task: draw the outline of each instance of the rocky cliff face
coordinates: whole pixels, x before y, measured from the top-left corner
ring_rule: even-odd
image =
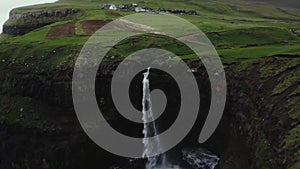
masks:
[[[9,19],[3,26],[3,33],[7,34],[16,35],[22,35],[27,33],[38,28],[51,24],[55,22],[60,21],[69,20],[78,16],[82,14],[82,13],[83,12],[78,9],[69,9],[53,10],[34,12],[18,13],[17,9],[10,11]]]
[[[300,63],[299,56],[294,56],[282,55],[258,60],[249,65],[247,69],[240,71],[234,70],[236,79],[233,83],[232,91],[237,93],[232,93],[229,95],[235,95],[231,101],[233,105],[232,110],[239,133],[247,136],[247,142],[250,147],[252,168],[265,168],[280,169],[284,168],[293,169],[299,168],[299,146],[300,140],[296,137],[299,133],[299,108],[298,104],[300,100],[299,95],[299,75]]]
[[[111,157],[100,165],[104,167],[108,167],[118,160],[122,161],[123,159],[112,155],[99,148],[87,138],[81,129],[75,115],[72,104],[71,91],[72,66],[76,57],[76,52],[68,60],[69,66],[37,73],[20,64],[3,63],[7,69],[1,69],[1,95],[7,95],[7,100],[1,100],[1,115],[0,140],[2,144],[0,148],[0,168],[7,168],[67,168],[85,167],[90,164],[90,168],[97,166],[99,159]],[[260,59],[241,69],[236,65],[231,65],[227,68],[228,92],[228,100],[223,120],[213,139],[206,145],[221,155],[221,161],[220,168],[240,169],[242,163],[250,169],[259,168],[279,169],[286,168],[295,169],[297,165],[299,153],[295,147],[299,146],[299,139],[292,133],[299,132],[299,116],[297,112],[297,103],[299,103],[299,92],[297,84],[292,78],[299,72],[300,61],[298,56],[275,56],[270,58]],[[106,89],[110,81],[113,71],[121,60],[116,58],[100,66],[99,71],[98,90],[106,95],[110,90]],[[104,103],[100,101],[98,105],[104,109],[108,118],[117,120],[118,125],[124,125],[117,116],[112,116],[114,111],[111,101]],[[195,75],[197,80],[202,84],[205,71],[198,61],[188,62],[196,70]],[[232,137],[238,137],[236,139],[247,138],[240,149],[250,149],[240,154],[229,149],[231,145],[237,146]],[[193,130],[189,138],[196,139],[200,126],[200,122]],[[209,92],[209,85],[201,85],[202,91]],[[161,80],[160,75],[151,80],[154,84]],[[165,86],[165,90],[172,89],[172,85]],[[210,103],[203,101],[204,106]],[[287,81],[287,85],[279,85]],[[228,161],[234,163],[228,165]],[[281,69],[277,69],[280,64]]]

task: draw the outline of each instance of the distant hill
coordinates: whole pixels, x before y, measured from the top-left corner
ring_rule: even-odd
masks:
[[[298,0],[246,0],[248,1],[258,3],[270,4],[280,7],[285,7],[296,8],[300,8],[300,1]]]

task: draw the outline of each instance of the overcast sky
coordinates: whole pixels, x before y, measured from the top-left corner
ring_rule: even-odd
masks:
[[[58,1],[56,0],[0,0],[0,34],[2,31],[2,26],[4,23],[8,18],[10,10],[14,8],[24,6],[36,4],[46,3]]]

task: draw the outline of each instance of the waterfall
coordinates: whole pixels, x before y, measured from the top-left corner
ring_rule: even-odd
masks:
[[[154,136],[158,134],[156,125],[154,121],[155,120],[153,114],[152,110],[152,106],[150,94],[150,84],[148,79],[150,71],[150,66],[145,73],[143,73],[144,78],[142,82],[143,84],[143,88],[142,109],[143,117],[142,119],[144,124],[143,135],[144,135],[143,142],[144,147],[143,158],[147,158],[147,161],[145,165],[145,169],[180,169],[180,167],[175,165],[170,164],[165,154],[163,154],[151,157],[151,154],[158,151],[160,147],[161,143],[159,139],[155,137],[155,139],[150,142],[148,138]],[[190,164],[193,168],[198,169],[214,169],[218,163],[219,159],[217,156],[205,151],[198,149],[194,149],[186,149],[182,151],[183,155],[183,160]]]
[[[148,71],[142,74],[144,75],[143,82],[143,93],[142,106],[143,120],[144,126],[143,133],[144,137],[143,141],[144,147],[143,157],[148,159],[147,163],[146,164],[146,169],[151,169],[157,166],[158,161],[158,157],[157,156],[153,157],[150,157],[150,154],[159,148],[160,143],[158,139],[156,139],[152,142],[149,142],[146,138],[157,135],[157,131],[152,111],[152,107],[150,95],[150,88],[148,76],[149,76],[150,67],[146,70]]]
[[[145,169],[179,169],[179,167],[170,165],[165,154],[159,155],[152,157],[151,156],[152,153],[159,150],[161,144],[159,139],[157,138],[155,139],[151,142],[147,139],[146,138],[154,136],[158,134],[157,131],[156,125],[154,121],[155,120],[153,115],[152,108],[150,93],[150,86],[148,77],[150,70],[150,66],[147,70],[147,72],[143,73],[144,78],[143,79],[143,93],[142,106],[143,120],[144,126],[143,133],[144,137],[143,141],[144,147],[143,158],[147,158],[148,161],[146,162]]]

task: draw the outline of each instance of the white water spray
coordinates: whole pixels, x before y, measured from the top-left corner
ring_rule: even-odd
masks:
[[[146,70],[148,71],[142,74],[144,75],[143,82],[143,90],[142,109],[144,126],[143,133],[144,137],[143,141],[144,147],[143,158],[147,158],[148,160],[145,165],[145,169],[179,169],[179,167],[170,165],[167,159],[165,154],[155,156],[151,157],[151,154],[158,151],[160,147],[160,139],[156,138],[150,142],[147,138],[158,135],[156,125],[154,121],[155,120],[153,114],[152,110],[152,106],[150,94],[150,86],[148,77],[150,71],[150,67]]]
[[[148,161],[146,162],[145,169],[180,169],[180,167],[175,165],[170,164],[165,154],[155,156],[151,157],[151,154],[159,150],[161,144],[160,140],[156,137],[151,142],[148,138],[154,136],[158,134],[152,110],[152,106],[150,94],[150,84],[148,79],[150,71],[150,66],[145,73],[143,73],[144,78],[143,79],[143,88],[142,109],[143,117],[142,119],[144,124],[143,135],[144,135],[143,142],[144,147],[143,158],[147,158]],[[188,150],[183,150],[183,160],[190,164],[193,168],[197,169],[201,169],[205,168],[214,169],[217,164],[218,164],[219,158],[216,156],[198,149],[192,149]]]
[[[150,88],[148,76],[149,76],[150,67],[149,66],[146,73],[143,73],[144,77],[143,82],[143,90],[142,109],[144,126],[143,133],[144,137],[143,141],[144,147],[143,157],[148,159],[147,163],[146,164],[146,169],[150,169],[154,168],[157,164],[158,162],[158,158],[157,156],[153,157],[150,157],[153,152],[158,148],[160,143],[158,139],[153,139],[155,140],[151,142],[146,138],[157,135],[157,131],[156,126],[154,122],[154,118],[153,116],[151,100],[150,95]]]

